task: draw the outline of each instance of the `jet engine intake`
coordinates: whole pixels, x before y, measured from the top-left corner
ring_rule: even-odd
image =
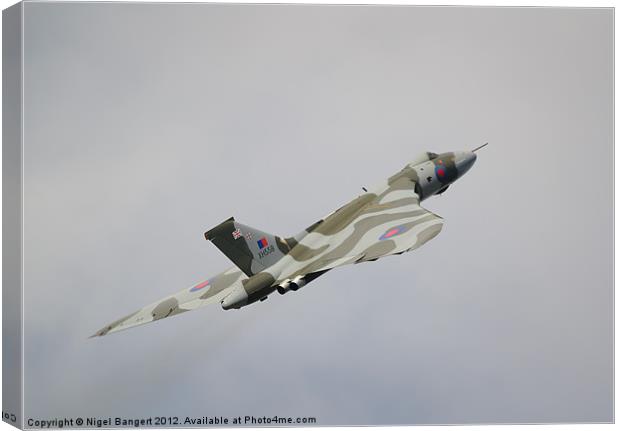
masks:
[[[238,309],[242,307],[248,303],[248,295],[246,291],[242,285],[239,285],[228,295],[221,300],[221,305],[224,310],[228,310],[232,308]]]

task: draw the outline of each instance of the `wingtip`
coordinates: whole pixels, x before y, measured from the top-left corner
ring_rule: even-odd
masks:
[[[93,334],[88,337],[88,339],[100,337],[104,336],[112,329],[110,326],[106,326],[105,328],[99,330]]]

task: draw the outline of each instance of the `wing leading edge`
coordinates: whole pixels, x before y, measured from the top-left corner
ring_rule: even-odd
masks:
[[[439,234],[443,226],[443,218],[420,206],[418,196],[415,192],[415,182],[402,178],[383,186],[372,192],[365,193],[309,228],[307,234],[299,242],[307,252],[303,255],[292,250],[291,257],[300,263],[306,261],[306,265],[291,265],[291,271],[285,271],[280,278],[286,279],[319,271],[323,271],[350,264],[376,260],[383,257],[411,251],[421,246]],[[314,254],[313,258],[308,258],[307,254]]]

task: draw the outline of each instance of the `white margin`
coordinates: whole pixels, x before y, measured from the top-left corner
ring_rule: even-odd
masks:
[[[606,1],[596,0],[584,1],[558,0],[512,2],[508,1],[492,1],[478,0],[474,2],[461,0],[416,2],[405,0],[396,0],[388,1],[378,0],[370,2],[346,0],[334,1],[317,0],[312,2],[308,1],[292,0],[285,2],[249,0],[238,2],[227,0],[222,0],[214,2],[182,1],[169,0],[165,1],[155,0],[147,1],[133,0],[126,3],[229,3],[262,4],[351,4],[440,6],[519,7],[617,7],[619,1]],[[617,41],[618,36],[615,30],[615,10],[614,13],[614,128],[613,132],[614,140],[614,296],[614,414],[618,409],[618,403],[615,391],[618,382],[615,370],[618,364],[618,359],[615,353],[615,337],[617,326],[615,315],[618,300],[615,294],[615,271],[618,266],[618,258],[615,252],[615,245],[617,241],[615,205],[618,188],[618,179],[615,174],[615,167],[618,163],[618,154],[615,150],[615,132],[617,121],[615,106],[617,92],[615,84],[617,76],[617,70],[615,66]],[[490,431],[536,431],[546,429],[573,431],[591,429],[611,429],[617,426],[613,424],[590,424],[517,425],[480,425],[450,426],[475,431],[479,430]],[[388,426],[371,427],[375,430],[384,431],[399,429],[405,429],[425,431],[436,430],[438,426]],[[24,14],[22,8],[22,99],[21,114],[22,150],[23,152],[24,124],[24,108],[23,104],[24,88],[23,52],[24,44],[23,32]],[[24,280],[23,267],[24,250],[23,245],[23,195],[24,155],[22,151],[22,284]],[[320,427],[321,430],[329,431],[360,430],[364,427]],[[12,0],[0,0],[0,5],[3,10],[18,2]],[[4,422],[0,422],[0,431],[6,431],[16,429]],[[23,336],[24,298],[22,285],[22,338]],[[22,421],[24,419],[24,394],[22,390]],[[255,428],[243,427],[244,430],[263,430],[267,428]],[[22,389],[23,385],[23,339],[22,341]],[[80,2],[80,0],[63,0],[57,2]],[[1,152],[0,154],[0,188],[1,184]],[[2,23],[0,19],[0,40]],[[0,71],[2,64],[2,60],[0,55]],[[0,272],[3,265],[0,259]],[[319,429],[309,428],[294,428],[296,429]],[[3,120],[0,115],[0,127]],[[0,358],[2,347],[0,342]],[[0,98],[2,92],[0,85]],[[0,240],[2,235],[0,231]]]

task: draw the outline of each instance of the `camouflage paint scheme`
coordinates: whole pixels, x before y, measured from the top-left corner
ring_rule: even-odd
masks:
[[[416,249],[440,233],[444,219],[419,206],[420,201],[443,192],[455,181],[470,169],[476,159],[476,150],[438,154],[425,152],[406,165],[402,170],[294,236],[285,238],[272,235],[239,223],[232,217],[205,233],[205,238],[215,244],[236,266],[198,284],[149,305],[104,327],[92,336],[100,336],[189,311],[219,301],[224,309],[239,308],[265,298],[276,290],[281,294],[296,290],[328,271],[339,266],[377,260],[382,257],[399,254]]]

